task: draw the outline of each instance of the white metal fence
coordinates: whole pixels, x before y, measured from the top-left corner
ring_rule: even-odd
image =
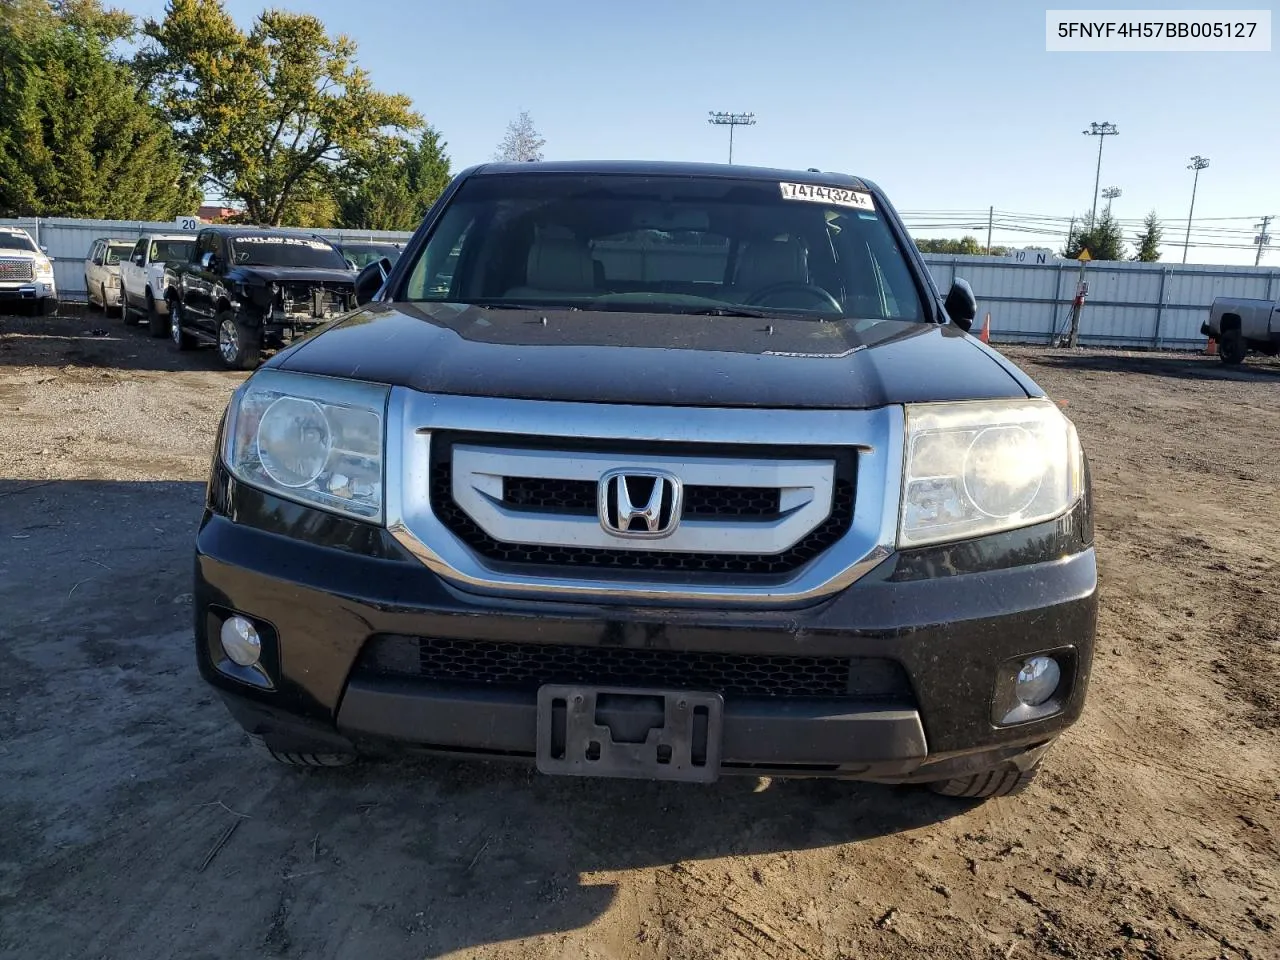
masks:
[[[102,238],[136,240],[141,234],[151,232],[183,234],[174,222],[155,222],[43,218],[37,219],[24,218],[20,219],[0,219],[0,225],[17,226],[26,230],[38,244],[46,247],[54,263],[55,279],[60,299],[68,301],[82,301],[86,299],[84,260],[95,240]],[[362,231],[327,229],[292,230],[300,234],[314,234],[337,240],[373,239],[403,241],[412,235],[404,232]]]
[[[1213,300],[1219,296],[1266,299],[1280,298],[1280,269],[1261,267],[1117,262],[1091,262],[1084,273],[1089,290],[1081,320],[1080,341],[1084,344],[1178,349],[1199,348],[1206,341],[1199,331]],[[979,302],[978,324],[990,312],[992,340],[1005,342],[1048,342],[1066,327],[1080,266],[1077,261],[1054,261],[1044,264],[1020,263],[1000,257],[925,254],[925,259],[939,288],[945,293],[956,276],[969,281]]]
[[[1157,263],[1097,262],[1088,265],[1086,276],[1090,289],[1081,322],[1080,339],[1083,344],[1169,348],[1198,348],[1204,341],[1199,329],[1215,296],[1273,299],[1280,296],[1280,269],[1264,267],[1189,265]],[[992,339],[1004,342],[1047,342],[1064,329],[1075,290],[1079,264],[1074,261],[1054,261],[1044,264],[1021,263],[1000,257],[925,254],[926,261],[939,288],[945,293],[956,276],[969,280],[979,302],[979,323],[990,312]],[[85,300],[84,259],[94,240],[105,237],[132,239],[147,231],[179,232],[173,223],[64,219],[0,220],[0,224],[21,226],[47,248],[53,260],[60,297],[69,300]],[[410,233],[318,229],[296,231],[336,239],[364,239],[407,240]]]

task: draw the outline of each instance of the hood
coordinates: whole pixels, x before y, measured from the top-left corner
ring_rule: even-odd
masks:
[[[343,269],[273,266],[262,266],[245,264],[236,266],[232,272],[236,276],[245,280],[256,280],[282,282],[305,282],[354,285],[355,277],[353,272]]]
[[[288,370],[383,383],[432,393],[524,399],[674,406],[801,408],[869,408],[890,404],[961,399],[1026,398],[1013,369],[955,327],[919,322],[767,319],[622,312],[498,310],[455,304],[372,304],[277,356],[270,364]]]

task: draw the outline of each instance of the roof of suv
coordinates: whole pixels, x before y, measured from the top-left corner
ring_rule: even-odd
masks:
[[[551,173],[600,174],[724,178],[763,181],[801,181],[814,184],[878,190],[875,184],[863,178],[837,172],[807,171],[725,164],[663,161],[536,161],[487,163],[471,168],[471,175],[489,175],[532,172]]]

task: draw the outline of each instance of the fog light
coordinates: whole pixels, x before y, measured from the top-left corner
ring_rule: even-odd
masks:
[[[236,664],[248,667],[257,663],[261,653],[261,641],[257,630],[249,620],[240,616],[232,616],[222,624],[220,635],[221,644],[228,657]]]
[[[1061,679],[1061,670],[1056,660],[1046,656],[1034,656],[1025,661],[1015,680],[1015,694],[1020,702],[1029,706],[1039,706],[1049,700],[1057,690]]]

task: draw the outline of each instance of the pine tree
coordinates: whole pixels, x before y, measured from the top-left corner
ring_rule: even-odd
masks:
[[[1133,260],[1140,262],[1157,262],[1160,258],[1159,246],[1162,240],[1163,226],[1154,210],[1147,215],[1144,221],[1144,231],[1137,236],[1134,241],[1137,248]]]
[[[162,220],[193,211],[200,201],[172,134],[153,107],[137,95],[137,84],[130,70],[111,56],[110,44],[129,35],[133,20],[116,12],[103,12],[96,2],[50,4],[47,0],[31,0],[8,7],[0,21],[0,180],[0,216],[50,216]]]
[[[1125,258],[1125,249],[1121,228],[1109,211],[1105,210],[1095,222],[1087,215],[1083,220],[1083,226],[1071,231],[1062,254],[1066,259],[1078,259],[1079,255],[1084,249],[1088,250],[1093,260],[1121,260]]]
[[[401,140],[363,160],[345,173],[349,186],[340,204],[342,225],[351,228],[379,230],[412,230],[417,227],[430,207],[443,192],[450,180],[450,162],[438,131],[428,125],[416,144]]]

